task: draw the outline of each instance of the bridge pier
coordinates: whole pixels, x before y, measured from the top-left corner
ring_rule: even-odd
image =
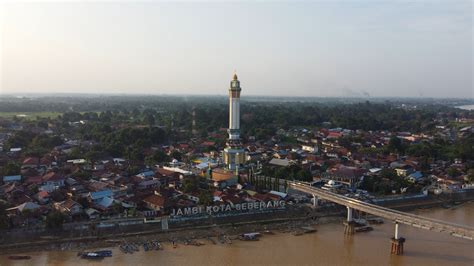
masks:
[[[407,214],[384,207],[350,198],[345,196],[321,189],[310,186],[308,183],[302,182],[294,182],[288,181],[288,187],[311,195],[317,195],[320,199],[338,204],[342,206],[350,206],[359,211],[366,213],[389,220],[396,221],[400,221],[406,224],[422,229],[444,232],[449,234],[454,237],[458,237],[473,240],[474,238],[474,228],[445,222],[427,218],[417,215]],[[398,228],[395,236],[392,238],[393,246],[393,254],[402,254],[405,240],[406,239],[399,237]],[[347,231],[350,235],[354,230],[354,223],[351,223],[352,210],[348,209],[348,222],[344,221],[344,224],[347,224]]]
[[[396,255],[402,255],[404,250],[404,246],[405,238],[401,237],[399,237],[399,226],[398,222],[395,222],[395,233],[393,238],[391,238],[391,254]]]
[[[349,207],[347,207],[347,221],[344,222],[344,234],[347,235],[353,235],[355,232],[355,223],[353,220],[353,209]]]
[[[313,206],[314,208],[318,206],[318,199],[316,195],[314,194],[312,194],[313,198]]]

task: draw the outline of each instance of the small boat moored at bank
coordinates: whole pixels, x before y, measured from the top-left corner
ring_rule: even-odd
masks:
[[[14,255],[7,257],[11,260],[26,260],[31,259],[31,256],[23,255]]]
[[[362,227],[357,227],[355,228],[355,232],[368,232],[373,230],[373,227],[369,226],[360,226]]]
[[[260,236],[261,236],[261,234],[257,232],[253,233],[245,233],[239,236],[240,241],[241,240],[248,241],[258,241]]]
[[[106,257],[112,257],[112,251],[110,250],[100,250],[102,251],[86,252],[80,252],[79,251],[78,256],[81,256],[81,258],[88,259],[102,259]]]

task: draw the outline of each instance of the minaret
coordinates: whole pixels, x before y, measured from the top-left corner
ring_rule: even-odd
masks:
[[[244,164],[245,152],[241,145],[240,136],[240,94],[241,90],[239,81],[236,73],[235,72],[233,78],[230,83],[229,94],[229,127],[228,131],[229,137],[227,142],[227,146],[224,150],[224,160],[226,164],[227,169],[232,170],[237,170],[239,165]]]
[[[229,127],[228,131],[229,135],[229,142],[240,142],[240,94],[241,90],[239,81],[236,73],[235,72],[230,85],[229,94]]]

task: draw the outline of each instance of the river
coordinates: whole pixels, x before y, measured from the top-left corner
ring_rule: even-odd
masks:
[[[117,249],[113,249],[114,254],[113,258],[106,258],[102,261],[88,261],[82,260],[76,256],[76,252],[34,252],[27,254],[33,257],[28,261],[9,261],[6,256],[0,256],[0,265],[106,265],[243,265],[247,264],[254,265],[432,265],[474,265],[474,241],[455,238],[443,233],[433,232],[402,225],[400,227],[401,235],[407,239],[405,245],[405,253],[401,256],[390,255],[390,238],[393,234],[394,227],[393,223],[387,222],[381,225],[375,225],[373,231],[365,233],[358,233],[352,237],[344,237],[342,224],[324,224],[316,226],[319,232],[300,236],[284,233],[263,236],[260,241],[236,241],[231,245],[219,244],[215,245],[209,244],[199,247],[181,245],[174,250],[170,245],[165,245],[165,251],[138,252],[132,255],[125,255]],[[413,211],[417,214],[474,227],[474,201],[451,209],[438,208]]]
[[[474,110],[474,105],[465,105],[461,106],[457,106],[457,108],[465,110]]]

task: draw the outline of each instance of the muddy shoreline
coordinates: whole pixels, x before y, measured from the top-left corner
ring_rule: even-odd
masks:
[[[58,238],[46,239],[28,242],[23,242],[7,244],[0,244],[0,255],[6,255],[40,251],[81,251],[115,247],[124,242],[143,242],[152,240],[156,240],[165,243],[169,243],[174,240],[179,244],[186,240],[195,239],[204,240],[205,243],[210,243],[206,239],[210,237],[215,238],[220,235],[226,235],[232,238],[244,233],[255,232],[261,232],[269,230],[275,233],[287,233],[304,226],[314,226],[316,229],[318,224],[337,223],[341,223],[344,219],[344,212],[313,211],[309,214],[296,217],[276,219],[260,220],[243,220],[239,222],[217,224],[197,226],[185,226],[164,231],[160,229],[134,232],[134,231],[113,235],[65,238]],[[418,202],[406,202],[401,206],[385,206],[387,207],[404,211],[412,211],[418,209],[447,208],[452,209],[457,208],[473,200],[462,200],[457,204],[452,204],[452,201],[440,200],[442,201]]]
[[[97,249],[118,247],[121,243],[130,242],[135,242],[140,243],[148,241],[155,240],[168,244],[174,241],[180,246],[187,240],[199,240],[207,244],[211,244],[207,239],[210,237],[215,239],[221,235],[225,235],[233,239],[244,233],[255,232],[263,232],[268,230],[275,234],[291,232],[302,227],[309,226],[317,229],[317,225],[332,223],[342,223],[344,216],[336,214],[337,215],[321,216],[315,218],[301,217],[289,219],[276,219],[264,221],[248,221],[237,224],[226,224],[187,228],[171,229],[167,231],[147,232],[138,232],[120,236],[113,237],[111,236],[99,238],[81,239],[64,239],[39,241],[6,245],[2,245],[0,251],[0,255],[6,255],[45,251],[71,251],[78,252]]]

